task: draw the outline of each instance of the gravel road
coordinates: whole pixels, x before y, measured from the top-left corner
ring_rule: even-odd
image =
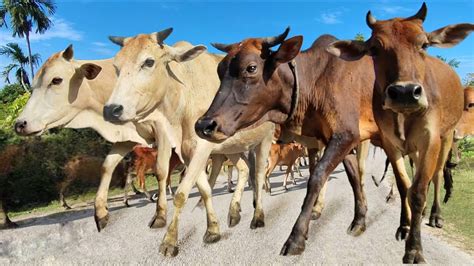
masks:
[[[378,189],[370,179],[370,175],[381,176],[385,158],[383,152],[377,151],[374,160],[371,152],[367,163],[366,186],[368,205],[367,230],[362,236],[353,237],[346,234],[346,229],[353,218],[353,198],[349,183],[341,164],[331,176],[327,192],[326,206],[320,219],[311,223],[306,249],[303,255],[286,257],[279,255],[280,250],[289,234],[299,212],[306,190],[306,178],[308,171],[306,166],[303,171],[305,178],[298,178],[296,186],[290,185],[287,193],[281,187],[283,174],[276,170],[271,179],[273,190],[272,195],[263,196],[266,227],[254,231],[249,228],[253,212],[251,190],[245,189],[242,202],[242,218],[240,224],[233,228],[227,226],[227,210],[232,196],[226,192],[225,179],[222,175],[217,183],[213,200],[220,223],[222,238],[217,244],[204,244],[202,240],[206,227],[205,210],[198,208],[193,209],[199,198],[195,188],[183,213],[179,230],[179,242],[180,252],[176,258],[164,258],[158,251],[165,229],[149,229],[147,224],[154,211],[154,205],[141,198],[136,198],[130,201],[131,207],[125,208],[117,198],[110,203],[111,219],[105,230],[100,233],[96,230],[93,217],[93,210],[90,206],[61,213],[19,220],[20,229],[0,231],[0,264],[34,262],[44,264],[110,263],[127,264],[155,264],[159,263],[180,264],[322,264],[397,264],[401,263],[404,250],[404,242],[395,241],[395,233],[399,220],[399,198],[390,203],[385,203],[385,198],[390,189],[387,180]],[[422,231],[425,258],[432,264],[447,265],[474,264],[474,258],[461,250],[448,244],[436,236],[432,229],[423,224]],[[170,220],[173,208],[170,196],[168,203],[171,209],[167,216]]]

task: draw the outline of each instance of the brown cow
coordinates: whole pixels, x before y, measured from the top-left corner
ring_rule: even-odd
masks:
[[[412,214],[411,220],[403,230],[408,233],[403,263],[415,263],[424,262],[420,228],[423,208],[425,207],[427,190],[430,181],[438,182],[442,174],[442,170],[452,143],[454,129],[462,114],[463,95],[461,82],[453,69],[439,59],[429,56],[425,51],[429,46],[444,47],[451,47],[462,41],[474,28],[473,24],[464,24],[450,25],[429,33],[424,32],[423,25],[427,12],[426,3],[415,15],[408,18],[396,18],[379,22],[368,12],[365,20],[372,31],[371,37],[367,42],[357,41],[338,41],[328,47],[328,51],[346,60],[365,60],[364,55],[371,55],[374,62],[376,79],[373,105],[376,122],[381,131],[383,146],[392,163],[403,159],[403,154],[409,154],[415,163],[416,173],[408,194],[408,199]]]
[[[24,149],[18,145],[8,145],[0,154],[0,176],[5,177],[9,175],[14,168],[17,161],[19,161],[15,159],[22,157],[24,154]],[[0,229],[14,228],[18,226],[18,225],[10,220],[8,216],[8,212],[6,204],[6,195],[5,195],[7,191],[5,191],[4,184],[0,184]]]
[[[284,179],[283,186],[286,191],[287,189],[287,180],[290,173],[294,184],[296,185],[296,181],[293,174],[293,167],[298,159],[303,155],[304,151],[304,147],[300,144],[296,143],[282,144],[278,144],[272,143],[268,159],[269,163],[265,175],[265,188],[268,193],[271,193],[271,186],[269,181],[269,177],[272,172],[277,165],[283,165],[287,166],[286,174]]]
[[[269,38],[253,38],[231,45],[215,44],[218,49],[227,52],[227,56],[219,63],[218,72],[221,82],[220,88],[210,108],[196,124],[197,133],[203,138],[213,141],[221,141],[231,136],[241,129],[267,121],[282,124],[285,131],[302,137],[296,140],[308,147],[314,146],[316,138],[322,140],[326,146],[324,155],[315,167],[311,168],[307,194],[299,217],[288,240],[282,249],[281,255],[303,253],[313,206],[327,180],[329,175],[342,160],[355,195],[355,206],[354,219],[348,229],[348,234],[359,235],[365,230],[366,201],[355,158],[351,151],[364,139],[378,139],[378,130],[372,114],[372,99],[374,74],[366,71],[373,66],[369,58],[357,63],[343,61],[333,57],[325,51],[325,47],[337,39],[327,35],[322,36],[306,51],[299,53],[303,38],[299,36],[285,40],[288,30],[280,36]],[[276,52],[270,50],[271,47],[281,44]],[[400,164],[400,171],[404,172],[404,165]]]

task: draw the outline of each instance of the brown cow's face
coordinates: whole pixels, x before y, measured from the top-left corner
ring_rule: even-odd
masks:
[[[271,121],[277,123],[283,123],[287,117],[290,110],[291,100],[291,89],[289,94],[284,81],[292,80],[291,72],[284,73],[278,70],[279,66],[292,60],[299,52],[302,42],[302,37],[298,36],[283,42],[286,36],[289,30],[275,38],[280,40],[281,45],[277,52],[270,51],[270,47],[277,44],[268,45],[268,38],[248,39],[236,44],[225,46],[216,44],[217,48],[228,52],[227,56],[220,63],[217,70],[221,83],[218,91],[208,111],[195,124],[196,133],[202,138],[217,142],[222,141],[235,134],[238,130],[243,129],[251,125],[258,125],[266,121]]]
[[[422,25],[427,13],[426,5],[424,3],[422,7],[414,16],[405,19],[397,18],[384,21],[376,21],[369,11],[366,18],[368,26],[372,29],[372,36],[367,42],[355,41],[336,41],[327,48],[328,52],[347,60],[356,60],[368,54],[373,57],[376,76],[376,86],[383,98],[383,108],[402,113],[409,113],[428,108],[429,102],[430,89],[427,85],[429,81],[424,78],[430,75],[425,75],[427,63],[426,61],[427,55],[425,51],[429,46],[444,47],[451,47],[462,41],[474,28],[473,24],[462,24],[450,25],[429,33],[425,32]]]

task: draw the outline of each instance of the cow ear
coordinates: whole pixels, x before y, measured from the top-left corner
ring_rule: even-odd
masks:
[[[286,40],[280,45],[279,49],[275,52],[274,57],[275,61],[279,63],[286,63],[292,60],[297,56],[300,51],[302,44],[303,40],[303,36],[296,36]]]
[[[368,51],[366,43],[362,41],[337,41],[330,44],[326,49],[327,52],[340,58],[347,61],[353,61],[357,60],[361,58],[368,53]]]
[[[62,53],[63,58],[68,61],[70,61],[73,57],[74,52],[73,51],[73,46],[71,43]]]
[[[195,46],[190,49],[183,51],[177,51],[172,57],[174,61],[179,62],[183,62],[191,60],[195,58],[208,49],[204,46],[202,45],[198,45],[196,46]]]
[[[465,39],[470,33],[470,32],[474,31],[474,24],[464,23],[462,24],[456,24],[447,26],[434,31],[428,34],[428,38],[431,46],[443,48],[448,48],[456,45]]]
[[[80,66],[80,69],[86,79],[90,80],[95,79],[102,69],[103,68],[95,64],[89,63],[87,63]]]

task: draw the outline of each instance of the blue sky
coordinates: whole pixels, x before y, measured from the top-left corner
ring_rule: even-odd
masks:
[[[370,31],[365,22],[365,15],[370,9],[377,19],[386,19],[394,17],[406,17],[414,14],[421,5],[421,1],[287,1],[263,1],[259,2],[243,1],[125,1],[57,1],[57,13],[53,17],[54,27],[43,35],[32,35],[32,51],[40,54],[44,63],[50,55],[65,48],[72,43],[75,49],[75,59],[98,59],[112,57],[118,50],[117,46],[108,41],[107,36],[112,35],[127,36],[158,31],[168,27],[173,27],[174,31],[165,43],[172,44],[183,39],[194,44],[205,44],[211,52],[218,52],[208,44],[212,42],[232,43],[248,37],[260,37],[276,35],[283,31],[287,26],[291,26],[290,36],[304,35],[304,48],[308,47],[321,34],[329,33],[341,39],[352,39],[357,33],[361,33],[366,37],[370,36]],[[474,23],[474,1],[427,1],[428,15],[424,25],[426,31],[432,31],[449,24],[466,22]],[[467,73],[474,73],[474,33],[459,45],[448,49],[429,48],[428,52],[432,55],[440,55],[449,59],[454,58],[460,61],[460,67],[456,70],[463,80]],[[3,28],[0,32],[0,46],[10,42],[18,42],[26,51],[24,40],[12,38],[10,32]],[[8,58],[0,57],[0,69],[9,63]],[[0,79],[0,87],[3,87],[3,79]]]

